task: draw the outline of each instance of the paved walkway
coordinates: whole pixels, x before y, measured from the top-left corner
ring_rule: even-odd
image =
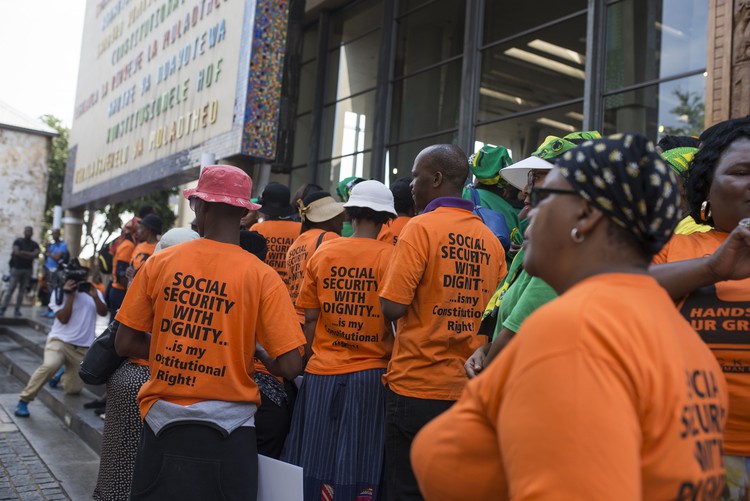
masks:
[[[66,500],[70,499],[63,489],[61,484],[55,477],[23,435],[5,410],[0,407],[0,500],[20,500],[24,501],[51,500]]]

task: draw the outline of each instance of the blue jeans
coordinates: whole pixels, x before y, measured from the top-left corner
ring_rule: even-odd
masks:
[[[385,465],[384,469],[387,499],[392,500],[423,500],[410,463],[410,449],[412,441],[419,430],[430,421],[452,406],[453,401],[422,399],[402,396],[386,388],[386,406]]]
[[[15,308],[18,309],[22,306],[23,297],[30,282],[32,273],[32,269],[25,269],[13,268],[10,273],[11,277],[2,305],[2,311],[4,312],[7,308],[10,302],[14,289],[18,288]]]

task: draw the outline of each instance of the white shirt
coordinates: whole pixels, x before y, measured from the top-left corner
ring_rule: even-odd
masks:
[[[54,322],[47,338],[56,338],[64,342],[77,346],[89,347],[93,342],[95,338],[95,329],[97,313],[95,300],[88,293],[76,292],[72,292],[75,296],[73,302],[71,315],[68,322],[64,324],[55,317]],[[58,305],[55,299],[55,293],[52,293],[49,305],[50,309],[55,313],[62,309],[65,303],[66,299],[63,295],[62,303]],[[104,300],[102,294],[97,290],[98,297],[103,302]]]

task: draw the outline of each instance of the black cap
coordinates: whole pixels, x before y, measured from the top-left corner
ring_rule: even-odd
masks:
[[[259,200],[261,207],[259,211],[271,217],[281,217],[290,216],[296,213],[296,209],[290,204],[290,191],[288,187],[278,182],[270,182],[265,187]]]
[[[155,214],[148,214],[138,223],[143,226],[157,235],[162,233],[162,221],[160,217]]]

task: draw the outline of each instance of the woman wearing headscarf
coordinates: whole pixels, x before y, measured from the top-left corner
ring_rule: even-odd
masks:
[[[527,317],[540,307],[558,296],[555,291],[539,277],[532,276],[523,268],[524,251],[522,247],[516,254],[509,268],[509,272],[496,291],[485,310],[478,334],[490,335],[490,342],[479,348],[475,352],[465,363],[465,369],[468,377],[473,378],[490,363],[516,334]],[[530,204],[529,192],[536,186],[541,186],[552,168],[554,159],[587,140],[599,139],[601,135],[596,131],[572,132],[564,137],[547,136],[542,144],[528,158],[502,169],[498,172],[511,184],[525,194],[524,205],[528,208]]]
[[[711,232],[676,235],[656,257],[651,272],[678,303],[678,309],[709,346],[722,368],[728,385],[730,401],[728,422],[724,438],[724,462],[727,472],[725,500],[747,499],[750,494],[750,229],[750,123],[749,118],[728,121],[714,126],[692,161],[687,187],[687,197],[691,216],[695,223],[709,225]]]
[[[289,247],[286,257],[289,293],[294,304],[300,292],[305,273],[306,262],[323,242],[337,238],[341,235],[344,216],[344,209],[341,203],[337,203],[328,192],[314,192],[298,202],[298,210],[302,224],[300,234]],[[295,305],[300,325],[305,323],[304,309]]]
[[[383,499],[381,485],[385,448],[385,387],[381,381],[390,357],[394,340],[390,324],[382,314],[377,288],[384,275],[394,248],[392,243],[376,240],[383,225],[396,216],[391,190],[378,181],[368,180],[354,186],[344,206],[353,226],[353,233],[350,239],[335,239],[321,246],[307,262],[307,269],[297,305],[305,308],[306,352],[309,358],[300,390],[284,455],[285,460],[304,468],[304,500],[336,499],[341,500]]]
[[[417,435],[411,452],[414,470],[426,499],[543,499],[612,500],[716,499],[724,476],[720,455],[727,402],[726,387],[716,360],[687,322],[673,309],[670,297],[647,272],[650,260],[670,238],[678,218],[675,178],[647,140],[639,135],[618,135],[585,143],[563,154],[542,185],[531,191],[531,222],[526,236],[524,266],[529,273],[544,279],[561,296],[530,315],[514,339],[481,375],[468,384],[458,403],[429,424]]]
[[[96,486],[92,498],[97,501],[123,501],[129,499],[130,490],[138,443],[142,426],[142,421],[137,401],[137,395],[142,385],[148,380],[150,375],[148,366],[128,359],[110,376],[106,383],[107,396],[100,462]],[[198,234],[190,229],[174,228],[165,233],[155,246],[154,253],[174,245],[199,238]],[[151,216],[146,216],[144,222]]]

